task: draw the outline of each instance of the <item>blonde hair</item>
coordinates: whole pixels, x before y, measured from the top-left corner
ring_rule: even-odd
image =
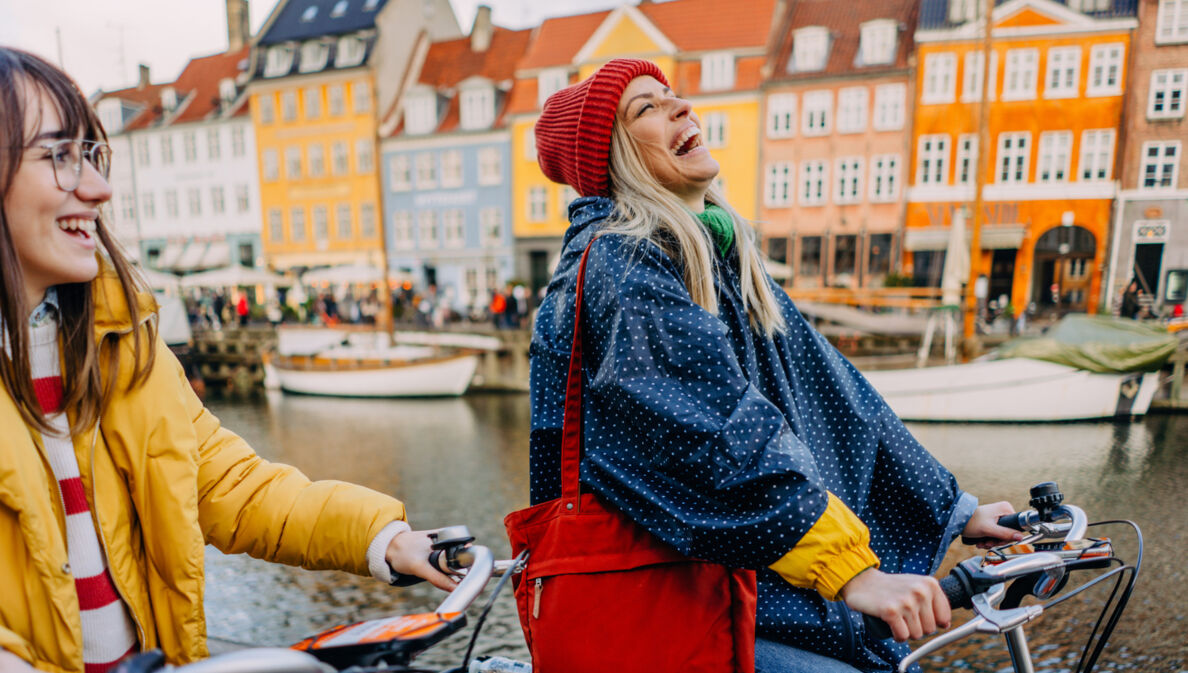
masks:
[[[714,282],[715,267],[713,261],[715,249],[707,229],[674,193],[664,187],[651,171],[634,138],[617,119],[613,122],[609,166],[611,196],[616,204],[616,213],[605,229],[608,233],[616,233],[655,243],[670,257],[678,262],[684,270],[684,281],[694,302],[716,316],[718,308]],[[705,200],[720,207],[729,214],[733,223],[735,249],[739,258],[740,280],[743,302],[753,328],[769,337],[786,329],[786,323],[769,283],[754,238],[754,229],[727,201],[719,189],[711,184]]]

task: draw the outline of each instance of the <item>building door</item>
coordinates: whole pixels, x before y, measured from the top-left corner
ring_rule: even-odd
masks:
[[[529,267],[530,279],[532,290],[535,296],[539,293],[540,288],[547,286],[551,276],[548,266],[548,252],[543,250],[533,250],[529,252]]]
[[[1091,231],[1079,226],[1057,226],[1047,231],[1036,243],[1033,266],[1037,271],[1033,277],[1032,298],[1040,307],[1061,312],[1085,312],[1089,304],[1089,289],[1094,267],[1093,261],[1096,250],[1096,240]]]
[[[1012,294],[1016,258],[1018,253],[1017,249],[1000,249],[993,250],[989,280],[989,289],[988,300],[998,300],[1002,295],[1006,295],[1008,303]]]
[[[1136,244],[1135,249],[1133,276],[1139,280],[1142,291],[1149,297],[1156,297],[1161,272],[1164,244],[1160,243]]]

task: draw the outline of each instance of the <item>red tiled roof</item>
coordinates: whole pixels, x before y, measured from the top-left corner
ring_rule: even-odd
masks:
[[[637,8],[682,51],[700,51],[730,49],[748,47],[765,47],[774,18],[775,0],[745,0],[741,2],[724,3],[719,0],[675,0],[668,2],[643,2]],[[830,0],[840,5],[856,4],[845,0]]]
[[[524,54],[529,42],[532,30],[515,31],[499,27],[494,27],[490,45],[486,51],[472,52],[469,37],[434,43],[430,47],[417,82],[440,88],[452,87],[469,77],[480,76],[497,82],[513,79],[518,61]]]
[[[530,46],[519,65],[519,69],[534,69],[568,65],[611,11],[594,12],[594,13],[546,19],[537,29]]]
[[[154,109],[159,108],[161,92],[169,83],[149,84],[142,88],[134,87],[103,93],[95,100],[96,104],[101,100],[113,98],[129,103],[141,109],[139,113],[125,124],[124,130],[134,124],[138,124],[143,117],[150,117],[155,114]]]
[[[919,5],[918,0],[879,0],[875,2],[850,2],[838,0],[797,0],[789,4],[786,15],[775,19],[781,22],[781,41],[771,54],[771,79],[776,80],[809,79],[846,73],[884,72],[889,70],[906,68],[913,48],[913,37]],[[895,19],[899,25],[896,58],[888,65],[856,67],[855,62],[860,45],[861,24],[874,19]],[[792,54],[794,31],[809,26],[823,26],[829,30],[829,51],[828,60],[823,70],[803,73],[788,73],[787,65]]]
[[[144,110],[125,125],[123,130],[137,130],[147,128],[159,122],[164,115],[161,106],[161,91],[168,87],[174,88],[178,100],[184,107],[171,123],[184,123],[202,120],[218,107],[219,83],[224,78],[234,79],[240,71],[240,64],[248,59],[249,46],[239,50],[192,59],[175,82],[150,85],[142,89],[130,88],[103,94],[100,99],[112,97],[146,106]],[[242,102],[232,113],[232,117],[248,114],[248,106]]]

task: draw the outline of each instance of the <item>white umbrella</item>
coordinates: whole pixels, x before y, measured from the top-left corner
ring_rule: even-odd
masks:
[[[364,284],[377,283],[383,281],[383,273],[379,268],[360,264],[351,264],[311,270],[302,275],[301,280],[304,285],[316,285],[324,283],[339,284]]]
[[[166,291],[172,292],[178,290],[180,279],[175,275],[136,265],[135,269],[147,283],[150,289]]]
[[[965,217],[964,208],[958,208],[954,213],[949,235],[941,281],[942,297],[942,305],[961,305],[961,291],[963,284],[967,282],[970,270],[970,263],[968,242],[966,238]]]
[[[291,280],[280,275],[264,270],[247,267],[236,264],[232,264],[228,266],[186,276],[181,279],[181,287],[203,287],[210,288],[265,285],[288,286],[292,284]]]

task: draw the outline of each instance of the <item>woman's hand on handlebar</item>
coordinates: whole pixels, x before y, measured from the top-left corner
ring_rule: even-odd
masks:
[[[405,531],[393,536],[384,556],[392,570],[403,575],[413,575],[423,578],[434,586],[448,592],[453,590],[455,582],[451,577],[431,566],[429,559],[432,549],[432,540],[429,536],[430,531]]]
[[[1023,539],[1024,533],[998,525],[998,519],[1003,516],[1014,514],[1015,510],[1010,503],[1004,501],[978,506],[962,532],[962,537],[979,540],[976,545],[979,549],[989,549],[994,546]]]
[[[0,650],[0,673],[37,673],[34,668],[22,659],[11,653],[6,651]]]
[[[884,573],[874,568],[870,568],[855,576],[842,588],[841,597],[848,606],[856,611],[882,619],[890,628],[895,640],[901,642],[911,639],[918,639],[924,636],[949,627],[951,619],[950,606],[938,582],[932,577],[921,575]]]

